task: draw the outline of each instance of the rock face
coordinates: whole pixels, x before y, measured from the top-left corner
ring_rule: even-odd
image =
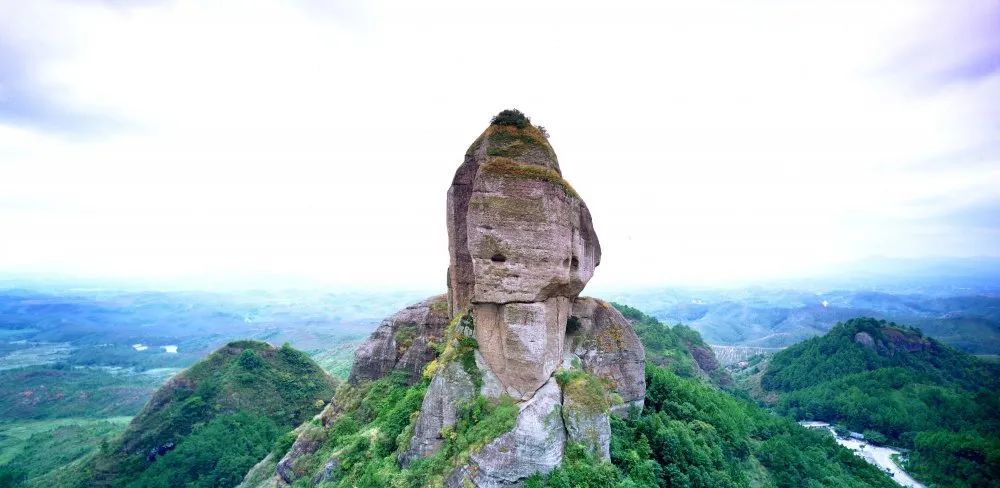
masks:
[[[496,438],[477,453],[472,454],[469,465],[458,469],[446,482],[446,487],[467,487],[469,483],[480,488],[519,486],[523,480],[536,473],[548,473],[561,462],[566,436],[561,416],[561,390],[555,379],[551,377],[530,399],[522,404],[513,430]]]
[[[482,356],[505,388],[506,393],[516,399],[527,400],[548,379],[561,361],[565,327],[569,317],[570,305],[569,299],[564,297],[553,297],[543,302],[495,304],[489,303],[475,304],[473,310],[476,323],[476,336]]]
[[[858,344],[869,349],[874,350],[875,348],[875,343],[874,339],[871,335],[866,332],[857,332],[854,337],[854,341]]]
[[[453,426],[457,421],[459,405],[475,396],[476,391],[472,380],[461,364],[456,360],[444,366],[434,377],[424,397],[409,449],[400,457],[400,465],[407,466],[414,460],[433,454],[443,444],[442,429]]]
[[[578,443],[599,459],[610,459],[610,447],[611,433],[609,413],[607,410],[595,410],[580,399],[570,395],[564,395],[562,413],[568,439],[573,442]]]
[[[355,351],[354,360],[348,381],[354,385],[361,381],[379,379],[395,369],[405,371],[413,382],[420,378],[423,367],[434,358],[434,351],[431,346],[431,342],[440,342],[445,328],[449,321],[446,295],[439,295],[410,306],[383,321],[373,334]]]
[[[615,407],[616,413],[626,413],[630,405],[642,406],[645,394],[645,351],[636,333],[626,318],[616,309],[604,301],[592,298],[581,297],[574,302],[571,320],[566,336],[566,350],[576,355],[581,361],[584,370],[599,377],[610,381],[625,404]]]
[[[571,311],[571,304],[592,276],[601,256],[600,246],[586,205],[562,177],[556,156],[543,133],[524,119],[506,123],[493,123],[469,148],[448,192],[447,217],[450,259],[448,301],[452,316],[472,309],[477,326],[476,337],[486,361],[511,396],[524,400],[545,383],[561,360],[564,328]]]

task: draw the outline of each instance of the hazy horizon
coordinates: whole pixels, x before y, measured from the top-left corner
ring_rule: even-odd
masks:
[[[766,2],[709,2],[532,4],[515,2],[477,6],[461,2],[336,4],[254,1],[231,5],[165,0],[137,2],[43,0],[0,4],[0,278],[29,276],[206,288],[284,282],[309,286],[443,290],[448,257],[444,195],[464,152],[500,109],[518,107],[549,131],[564,174],[590,207],[605,255],[588,290],[660,285],[725,286],[833,275],[876,255],[890,259],[997,258],[1000,252],[1000,110],[1000,3],[986,1]]]

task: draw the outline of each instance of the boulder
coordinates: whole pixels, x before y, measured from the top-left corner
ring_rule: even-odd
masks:
[[[567,440],[581,445],[593,455],[599,459],[610,459],[610,448],[611,432],[609,412],[608,408],[595,408],[584,399],[568,394],[564,394],[562,413],[567,435]]]
[[[875,349],[875,343],[874,339],[871,335],[866,332],[861,331],[855,334],[854,338],[854,342],[868,349],[873,350]]]
[[[567,328],[565,349],[580,358],[582,367],[587,372],[601,378],[609,380],[625,404],[615,407],[615,413],[626,413],[629,405],[643,406],[645,394],[645,351],[631,324],[619,311],[606,302],[593,298],[581,297],[574,301],[570,320]]]
[[[384,320],[380,325],[355,352],[354,360],[348,381],[352,384],[380,378],[395,369],[404,371],[409,375],[411,382],[419,381],[424,366],[435,357],[431,344],[442,340],[443,333],[449,321],[446,295],[439,295],[410,306]]]

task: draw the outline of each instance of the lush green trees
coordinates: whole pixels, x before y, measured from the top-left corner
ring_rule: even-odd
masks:
[[[843,425],[875,441],[913,449],[907,465],[914,475],[941,486],[995,486],[1000,483],[1000,398],[997,394],[1000,369],[924,336],[918,330],[864,317],[836,325],[826,336],[811,339],[780,352],[771,359],[761,382],[765,388],[781,392],[776,410],[793,418],[823,420]]]
[[[717,384],[724,385],[731,381],[724,369],[718,367],[706,370],[700,367],[694,356],[696,352],[714,357],[709,346],[705,343],[698,332],[682,324],[678,324],[671,327],[662,323],[657,319],[627,305],[613,303],[614,307],[630,320],[646,351],[647,361],[667,368],[681,376],[690,377],[705,374]]]
[[[334,393],[334,381],[305,354],[286,345],[278,348],[256,341],[237,341],[228,344],[178,375],[156,392],[141,413],[134,418],[117,444],[94,458],[88,468],[93,474],[81,484],[91,486],[236,486],[250,467],[262,458],[281,435],[297,426],[316,413]],[[173,443],[177,449],[162,452],[152,460],[146,458],[150,450]]]
[[[568,446],[563,466],[546,476],[539,476],[529,481],[530,487],[657,487],[661,486],[702,487],[744,487],[753,486],[800,487],[893,487],[894,483],[875,468],[836,444],[831,437],[820,432],[809,431],[786,419],[774,416],[747,401],[740,400],[697,379],[680,377],[668,369],[649,364],[647,368],[647,393],[645,410],[624,419],[612,418],[611,464],[589,459],[574,446]]]
[[[244,412],[219,416],[198,427],[178,445],[176,449],[161,457],[127,486],[137,488],[168,488],[178,486],[201,488],[232,486],[238,485],[249,469],[267,454],[276,438],[284,432],[271,418]]]

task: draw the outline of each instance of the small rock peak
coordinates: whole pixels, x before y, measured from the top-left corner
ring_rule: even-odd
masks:
[[[551,170],[561,177],[561,172],[555,152],[548,140],[548,135],[544,127],[532,125],[529,118],[517,109],[507,109],[494,116],[486,130],[475,140],[466,152],[466,160],[475,159],[484,162],[497,158],[523,165],[538,166]]]

